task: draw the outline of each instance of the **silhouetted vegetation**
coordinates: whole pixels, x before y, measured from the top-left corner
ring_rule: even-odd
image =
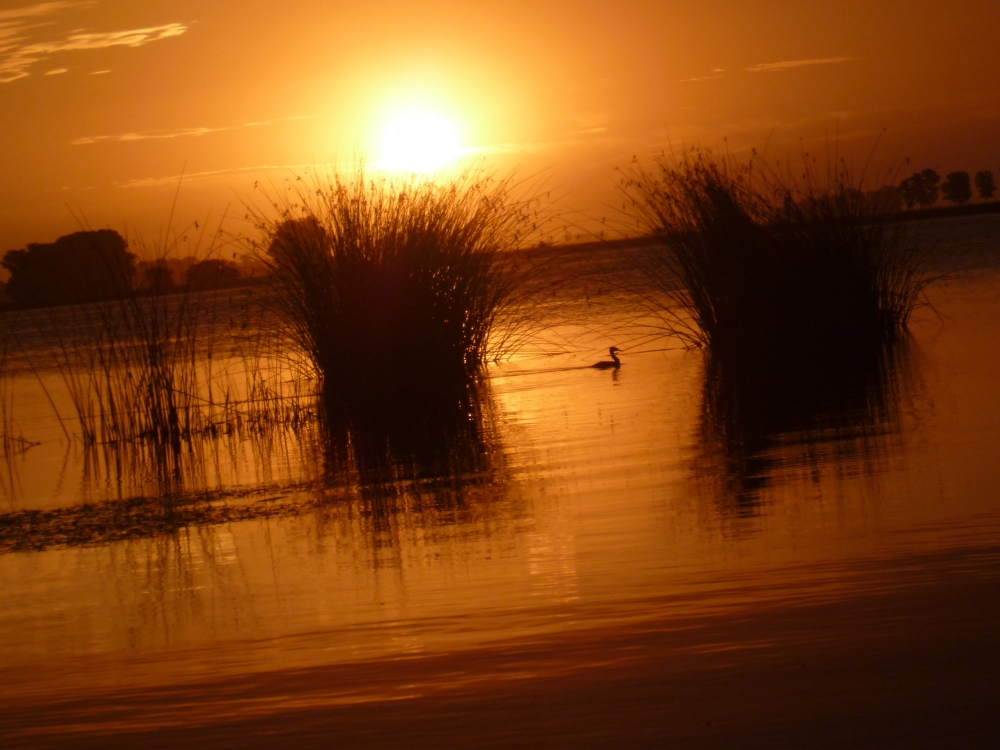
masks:
[[[122,236],[114,230],[80,231],[61,237],[52,243],[30,243],[26,249],[7,251],[0,264],[12,274],[4,289],[11,305],[23,308],[39,308],[114,300],[136,295],[161,295],[187,291],[231,288],[243,282],[240,269],[231,262],[216,258],[162,258],[139,262]]]
[[[902,192],[898,186],[892,185],[882,185],[878,189],[866,192],[867,199],[870,203],[870,209],[873,214],[878,215],[887,215],[900,212],[903,208],[905,202]]]
[[[104,478],[124,493],[117,500],[46,510],[20,510],[0,513],[0,553],[102,544],[173,533],[183,528],[298,515],[319,510],[334,500],[358,503],[374,530],[392,524],[392,516],[401,512],[447,516],[489,513],[489,507],[470,508],[470,500],[495,497],[490,489],[502,485],[506,478],[503,447],[496,424],[496,409],[486,379],[474,378],[465,383],[440,383],[441,388],[426,392],[427,401],[391,400],[361,404],[312,394],[299,399],[309,415],[296,425],[275,419],[270,432],[258,433],[253,448],[302,467],[302,475],[276,483],[270,475],[246,486],[217,489],[204,486],[204,462],[238,460],[225,448],[216,451],[221,436],[204,433],[188,443],[190,450],[178,453],[155,441],[132,441],[101,446],[110,475]]]
[[[44,330],[37,343],[20,341],[21,348],[34,347],[33,367],[55,368],[64,383],[84,445],[118,445],[139,442],[160,448],[167,463],[175,459],[182,443],[188,443],[197,435],[281,421],[293,404],[263,408],[257,401],[273,401],[279,396],[262,383],[269,375],[259,361],[270,340],[259,330],[247,331],[251,311],[245,302],[240,313],[234,310],[233,293],[222,289],[240,278],[234,265],[212,259],[187,264],[189,279],[178,288],[170,270],[172,245],[158,250],[156,259],[143,263],[140,281],[133,283],[134,258],[117,232],[79,232],[48,246],[30,245],[28,251],[8,254],[4,265],[13,264],[12,289],[25,290],[19,301],[34,309],[26,317],[32,323],[24,334],[29,338]],[[245,370],[235,382],[230,371],[215,373],[213,353],[220,335],[226,336],[228,359],[241,358],[234,366]],[[65,277],[84,261],[97,264],[97,272],[78,271],[76,280],[62,287]],[[251,351],[236,351],[235,332],[241,332]],[[52,308],[57,301],[85,303]],[[56,413],[68,434],[69,425]]]
[[[199,291],[207,289],[221,289],[235,286],[242,280],[239,270],[233,263],[217,258],[210,258],[193,263],[186,273],[186,279],[188,288],[195,291]]]
[[[644,229],[660,240],[658,248],[633,256],[640,269],[665,298],[659,312],[667,330],[689,345],[710,347],[717,355],[752,360],[808,357],[814,351],[835,347],[846,352],[896,337],[904,330],[926,280],[920,275],[918,260],[901,224],[881,221],[878,206],[853,185],[847,173],[836,174],[824,185],[808,170],[801,185],[789,185],[762,171],[756,161],[741,166],[695,151],[682,159],[660,158],[651,172],[637,167],[627,172],[622,187],[631,202],[628,207]]]
[[[941,192],[944,200],[960,205],[967,203],[972,197],[971,181],[968,173],[963,171],[956,171],[948,174],[944,182],[941,186]]]
[[[58,305],[77,304],[114,299],[130,288],[135,271],[135,256],[128,251],[126,241],[118,232],[111,230],[77,232],[60,238],[49,244],[29,244],[26,249],[8,251],[0,264],[10,272],[11,276],[6,289],[9,296],[21,307],[44,307]]]
[[[162,263],[150,265],[143,270],[143,280],[139,289],[153,295],[161,295],[173,293],[177,291],[177,286],[174,282],[169,269]]]
[[[948,174],[942,184],[939,174],[931,169],[926,169],[900,182],[899,189],[908,210],[917,207],[926,209],[931,207],[937,202],[939,195],[944,200],[960,206],[969,202],[973,198],[972,185],[974,184],[982,201],[988,201],[992,199],[996,191],[995,181],[991,170],[977,171],[971,180],[968,172],[956,171]]]
[[[974,179],[976,187],[980,197],[983,201],[987,201],[991,200],[996,191],[996,187],[993,175],[991,170],[983,170],[977,172]]]
[[[406,385],[469,373],[490,357],[501,355],[511,344],[517,328],[515,299],[523,273],[508,251],[522,245],[531,227],[533,202],[517,200],[511,180],[495,181],[478,173],[469,173],[449,185],[415,179],[368,181],[360,171],[350,179],[335,174],[329,183],[297,198],[302,202],[281,208],[278,222],[260,222],[267,235],[262,254],[277,290],[277,303],[287,326],[287,333],[309,356],[319,379],[328,387],[351,387],[390,380]]]
[[[931,169],[926,169],[901,181],[899,186],[908,209],[912,209],[917,206],[928,209],[938,201],[940,177],[937,172]]]

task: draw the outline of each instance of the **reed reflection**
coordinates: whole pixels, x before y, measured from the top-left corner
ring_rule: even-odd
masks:
[[[390,396],[379,390],[314,398],[312,421],[293,430],[274,430],[269,441],[257,440],[254,451],[277,451],[279,460],[300,463],[303,481],[133,497],[49,510],[22,511],[0,515],[0,552],[76,549],[82,564],[96,571],[90,596],[115,602],[116,616],[95,621],[95,639],[137,647],[212,639],[220,633],[279,632],[297,617],[311,623],[318,613],[337,610],[343,592],[397,603],[406,601],[406,589],[433,590],[472,554],[491,555],[518,545],[524,508],[509,493],[500,413],[486,378],[418,385]],[[199,460],[169,452],[113,447],[121,469],[136,468],[155,478],[165,471],[169,487],[197,484],[206,458],[222,460],[226,453],[221,436]],[[259,607],[254,593],[274,587],[283,592],[311,592],[274,611]],[[324,578],[326,570],[338,570],[337,585]]]
[[[295,419],[274,423],[270,429],[201,436],[178,447],[165,441],[141,441],[83,448],[85,504],[49,510],[25,510],[0,515],[0,552],[91,545],[177,533],[187,528],[275,517],[308,517],[314,510],[327,519],[343,512],[368,519],[373,534],[400,523],[394,517],[402,513],[406,525],[474,522],[495,516],[490,507],[494,499],[503,497],[506,472],[497,406],[486,379],[477,377],[409,384],[407,388],[374,388],[314,396],[297,407]]]
[[[403,388],[374,388],[354,389],[350,394],[326,393],[321,400],[321,414],[327,438],[327,472],[338,477],[348,465],[362,488],[396,490],[401,483],[426,481],[452,483],[464,477],[481,478],[492,475],[496,460],[502,455],[496,423],[497,415],[488,380],[475,376],[471,378],[444,378],[407,383]]]
[[[880,459],[899,447],[901,408],[912,374],[912,353],[909,338],[901,337],[848,351],[837,346],[786,355],[753,358],[706,355],[699,434],[701,447],[694,473],[701,480],[715,479],[721,483],[721,494],[729,511],[738,515],[753,515],[767,488],[798,477],[818,481],[822,466],[836,462],[841,468],[859,464],[863,472],[877,472]]]
[[[381,381],[347,391],[327,392],[319,403],[323,436],[320,485],[327,491],[349,486],[360,511],[371,523],[370,533],[394,535],[396,525],[430,525],[484,521],[504,513],[494,506],[505,498],[506,464],[499,424],[499,410],[486,378],[475,375],[470,378],[424,378],[403,383]]]

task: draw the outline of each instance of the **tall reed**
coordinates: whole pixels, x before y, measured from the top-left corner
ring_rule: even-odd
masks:
[[[38,313],[47,324],[51,354],[70,395],[84,442],[120,443],[148,437],[158,441],[176,441],[197,427],[197,401],[199,394],[197,355],[198,340],[196,334],[213,307],[192,294],[167,295],[141,292],[129,285],[123,285],[110,300],[44,310]]]
[[[659,244],[634,256],[638,268],[666,301],[659,312],[668,330],[689,345],[740,353],[790,355],[804,347],[853,346],[888,340],[902,334],[927,279],[921,272],[919,257],[902,224],[885,220],[883,207],[862,192],[863,180],[855,180],[843,166],[823,180],[808,166],[801,182],[791,183],[764,168],[756,157],[744,164],[695,149],[679,158],[661,156],[650,170],[635,166],[623,172],[622,189],[628,198],[626,209]]]
[[[65,387],[84,444],[122,444],[140,441],[164,446],[174,453],[198,433],[214,434],[221,430],[279,422],[279,413],[290,408],[281,404],[280,385],[269,380],[275,371],[266,360],[267,338],[257,330],[246,330],[260,311],[245,300],[249,295],[236,289],[196,290],[189,283],[177,289],[160,286],[138,287],[124,276],[107,300],[24,311],[29,326],[18,333],[23,351],[42,383],[42,371],[54,368]],[[174,249],[172,244],[150,248],[134,240],[140,252],[162,262]],[[219,234],[201,252],[218,253]],[[267,419],[258,419],[260,411],[269,413]]]
[[[417,178],[369,179],[361,168],[351,175],[336,174],[296,193],[286,204],[274,203],[278,219],[256,218],[265,238],[256,247],[276,284],[276,303],[290,337],[309,357],[316,375],[328,389],[390,381],[411,383],[468,373],[490,358],[502,356],[517,338],[510,333],[517,323],[517,298],[524,270],[509,251],[526,243],[537,211],[537,201],[518,198],[519,185],[510,179],[496,180],[475,169],[446,184]]]

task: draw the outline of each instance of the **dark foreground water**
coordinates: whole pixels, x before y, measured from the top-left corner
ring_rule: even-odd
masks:
[[[1000,225],[994,216],[932,222],[922,229],[955,277],[935,283],[912,325],[913,340],[872,372],[803,390],[737,382],[713,369],[698,352],[662,350],[669,342],[631,342],[627,308],[595,279],[583,279],[576,311],[590,311],[590,323],[551,334],[568,351],[560,356],[526,356],[492,368],[472,401],[439,421],[358,427],[340,443],[324,443],[310,426],[267,440],[218,439],[188,458],[169,498],[159,497],[148,458],[92,457],[66,439],[25,376],[13,393],[20,434],[40,444],[7,461],[0,538],[0,747],[738,747],[841,748],[996,747],[1000,739],[1000,459]],[[582,368],[609,345],[631,344],[619,372]]]

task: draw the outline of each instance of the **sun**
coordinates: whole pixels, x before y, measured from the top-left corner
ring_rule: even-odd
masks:
[[[380,158],[375,165],[378,169],[416,173],[433,172],[451,165],[464,154],[458,128],[452,121],[434,112],[423,110],[407,110],[396,113],[387,120],[382,132]]]

